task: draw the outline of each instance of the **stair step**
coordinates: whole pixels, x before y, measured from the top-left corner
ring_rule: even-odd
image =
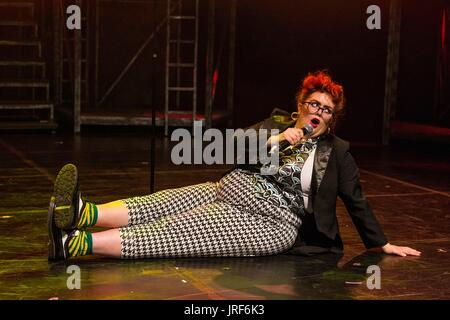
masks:
[[[26,7],[30,8],[34,8],[34,3],[32,2],[2,2],[1,4],[0,2],[0,7],[19,7],[23,8]]]
[[[15,110],[24,109],[49,109],[53,108],[53,104],[51,102],[47,101],[0,101],[0,110],[12,110],[17,109]]]
[[[0,60],[0,66],[43,66],[45,65],[45,61],[43,60]]]
[[[10,21],[6,20],[1,21],[0,19],[0,26],[24,26],[22,27],[31,26],[37,26],[37,23],[33,21],[26,21],[14,20]]]
[[[57,128],[58,127],[57,123],[51,120],[47,120],[43,121],[1,121],[0,124],[0,130],[26,130],[24,129],[33,130],[39,129],[46,130],[52,130]]]
[[[41,41],[37,40],[24,41],[8,40],[0,40],[0,47],[1,45],[8,46],[39,46],[41,45]]]
[[[0,87],[49,87],[49,82],[48,80],[36,79],[15,79],[7,80],[3,79],[1,80],[0,81]]]

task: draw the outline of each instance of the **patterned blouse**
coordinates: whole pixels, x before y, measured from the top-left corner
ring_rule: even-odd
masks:
[[[281,208],[287,209],[299,215],[304,216],[306,212],[304,205],[303,197],[305,193],[301,185],[301,173],[303,166],[311,153],[316,148],[319,138],[310,138],[300,145],[290,146],[279,153],[279,166],[277,172],[272,175],[263,175],[256,173],[251,173],[251,181],[254,188],[256,197],[263,200],[268,201]]]

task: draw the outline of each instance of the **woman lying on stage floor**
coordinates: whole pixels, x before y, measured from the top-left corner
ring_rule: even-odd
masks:
[[[164,190],[145,196],[126,199],[99,205],[83,200],[78,189],[78,169],[72,164],[65,165],[58,174],[50,204],[48,221],[49,243],[49,260],[60,260],[93,254],[127,259],[185,257],[240,257],[274,255],[288,252],[294,249],[308,253],[323,252],[342,252],[343,245],[340,237],[336,215],[336,201],[338,196],[342,199],[366,248],[380,247],[384,253],[402,256],[419,256],[420,252],[408,247],[397,246],[389,243],[362,192],[359,180],[359,171],[349,150],[349,143],[337,137],[331,133],[344,107],[343,87],[334,82],[326,72],[320,71],[306,76],[297,95],[297,111],[291,114],[288,121],[281,121],[286,114],[279,110],[274,112],[270,118],[255,125],[255,129],[279,129],[281,133],[268,138],[267,145],[286,140],[290,145],[279,152],[280,165],[274,175],[262,175],[258,165],[239,165],[216,182],[208,182],[175,189]],[[93,225],[110,228],[106,231],[91,233],[85,230]],[[313,131],[305,136],[302,128],[311,122],[315,123]]]

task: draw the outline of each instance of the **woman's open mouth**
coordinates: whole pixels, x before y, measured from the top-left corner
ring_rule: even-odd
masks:
[[[311,121],[311,125],[315,128],[320,124],[320,120],[317,118],[313,118]]]

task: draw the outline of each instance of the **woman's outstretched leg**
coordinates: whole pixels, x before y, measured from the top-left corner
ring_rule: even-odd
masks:
[[[151,223],[161,218],[191,210],[199,206],[205,205],[214,202],[217,198],[217,183],[213,182],[204,183],[177,188],[162,190],[149,195],[131,198],[122,200],[129,212],[128,226]]]
[[[248,212],[223,202],[216,202],[195,208],[190,211],[169,216],[152,223],[120,228],[121,248],[121,257],[128,259],[152,258],[193,257],[237,257],[271,255],[278,254],[290,248],[293,244],[297,235],[297,229],[291,225],[282,223],[275,219]]]
[[[77,230],[64,235],[65,231],[49,223],[49,234],[53,240],[49,248],[53,255],[48,256],[57,259],[66,259],[73,256],[87,255],[91,253],[131,259],[159,257],[199,257],[273,255],[279,253],[290,248],[295,241],[300,221],[298,217],[289,211],[267,202],[255,198],[254,192],[248,182],[249,178],[237,172],[221,180],[219,194],[216,201],[196,207],[188,211],[165,215],[158,217],[145,214],[146,219],[150,218],[150,222],[138,224],[93,234]],[[149,203],[156,203],[160,200],[164,204],[168,202],[157,198]],[[49,221],[52,222],[52,210],[49,210]],[[174,197],[171,201],[181,200]],[[130,206],[127,206],[132,217]],[[168,193],[172,196],[177,193]],[[139,204],[137,207],[146,207]]]
[[[188,211],[198,206],[213,202],[217,198],[216,183],[210,182],[178,188],[162,190],[149,195],[119,200],[104,204],[98,205],[89,202],[85,202],[79,219],[78,228],[83,228],[95,225],[102,227],[116,228],[121,227],[149,223],[162,217],[183,212]]]
[[[121,258],[121,241],[119,229],[112,229],[101,232],[92,233],[93,247],[93,253],[96,254],[117,258]]]
[[[48,217],[49,251],[49,260],[64,259],[71,256],[90,254],[95,250],[102,254],[116,256],[117,246],[105,248],[102,244],[104,238],[101,234],[97,236],[85,231],[86,228],[94,225],[103,227],[116,228],[140,224],[151,223],[161,218],[182,212],[188,211],[195,207],[215,201],[217,197],[217,183],[210,182],[174,189],[163,190],[147,196],[130,198],[99,205],[83,200],[78,189],[78,174],[77,169],[73,164],[68,164],[61,169],[55,181],[54,192],[50,202]],[[93,239],[98,249],[94,248]],[[111,232],[104,235],[115,234]],[[71,251],[68,254],[68,246]]]
[[[54,206],[54,218],[56,226],[63,230],[83,229],[95,225],[103,227],[115,228],[151,222],[165,216],[187,211],[201,205],[213,202],[217,197],[217,183],[210,182],[179,188],[163,190],[149,195],[119,200],[99,205],[83,200],[78,189],[78,174],[77,169],[73,164],[68,164],[61,169],[55,182],[54,191],[51,202]]]
[[[105,231],[94,233],[82,230],[74,230],[66,234],[64,231],[60,231],[61,233],[59,237],[55,238],[54,247],[58,254],[54,258],[63,259],[88,255],[95,254],[118,258],[121,256],[121,241],[119,229],[110,229]]]
[[[290,248],[296,239],[297,232],[295,227],[287,224],[281,224],[273,219],[242,211],[228,204],[219,202],[201,206],[187,212],[168,216],[152,223],[114,229],[96,233],[90,233],[86,231],[76,231],[71,233],[64,244],[66,258],[77,257],[92,254],[128,259],[152,258],[191,257],[236,257],[270,255],[278,254]]]
[[[127,207],[121,199],[116,201],[110,202],[105,204],[97,205],[97,209],[98,215],[96,225],[101,227],[116,228],[126,226],[128,225],[129,216],[129,212]]]

